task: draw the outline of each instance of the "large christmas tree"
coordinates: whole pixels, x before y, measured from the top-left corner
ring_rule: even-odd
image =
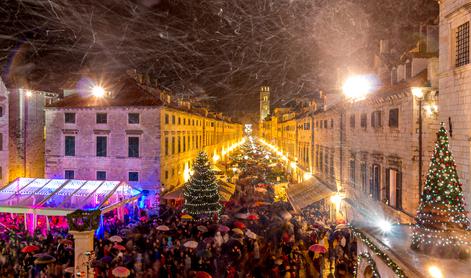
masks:
[[[460,246],[466,244],[465,240],[464,231],[469,228],[469,222],[465,208],[462,187],[458,177],[454,160],[448,146],[448,137],[445,129],[442,124],[437,134],[437,139],[426,180],[416,218],[416,223],[412,237],[412,241],[411,248],[432,254],[437,254],[444,252],[449,255],[454,254],[459,255],[461,249]]]
[[[185,185],[184,196],[185,202],[183,211],[191,215],[203,217],[205,216],[210,217],[217,213],[219,213],[222,207],[219,202],[220,198],[218,184],[214,173],[211,169],[211,166],[207,154],[204,152],[200,152],[194,162],[193,167],[194,172],[186,186]]]

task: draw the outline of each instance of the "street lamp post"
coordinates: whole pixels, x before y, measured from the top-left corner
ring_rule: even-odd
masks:
[[[419,112],[418,116],[419,124],[419,131],[418,140],[419,140],[418,144],[419,152],[418,179],[419,187],[418,185],[419,193],[419,199],[421,198],[422,192],[422,179],[423,157],[423,144],[422,140],[423,136],[423,129],[422,108],[423,104],[422,102],[424,97],[424,93],[422,88],[421,88],[416,87],[411,89],[413,95],[417,98],[419,105]]]

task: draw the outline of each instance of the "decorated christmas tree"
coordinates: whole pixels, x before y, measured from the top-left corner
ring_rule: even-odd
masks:
[[[215,213],[219,213],[222,207],[219,202],[220,198],[218,185],[214,173],[211,169],[211,166],[207,154],[204,152],[200,152],[194,162],[193,167],[194,172],[189,181],[186,185],[184,191],[184,196],[185,202],[183,211],[193,216],[208,217],[212,217]]]
[[[460,246],[466,244],[465,240],[464,231],[469,228],[469,222],[465,208],[462,187],[458,177],[454,160],[448,146],[448,137],[445,129],[442,124],[437,134],[437,139],[426,180],[416,218],[416,224],[413,231],[411,248],[432,254],[453,254],[458,255],[461,250]]]

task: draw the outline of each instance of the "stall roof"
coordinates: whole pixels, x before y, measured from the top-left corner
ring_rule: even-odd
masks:
[[[330,188],[325,184],[313,176],[313,177],[301,183],[290,185],[287,190],[288,199],[295,210],[299,211],[305,207],[310,205],[325,198],[330,197],[335,191]]]
[[[39,215],[66,215],[78,209],[85,210],[92,210],[99,209],[104,213],[114,208],[136,199],[141,195],[141,192],[135,189],[125,182],[113,181],[79,180],[55,179],[23,178],[18,178],[0,190],[0,212],[25,213],[29,213],[33,212]]]

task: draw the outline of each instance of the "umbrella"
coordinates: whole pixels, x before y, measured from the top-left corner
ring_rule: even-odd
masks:
[[[275,264],[278,265],[282,265],[283,264],[283,260],[281,259],[277,259],[276,261],[275,259]]]
[[[237,228],[233,228],[232,231],[237,234],[243,235],[244,233],[241,229]]]
[[[121,251],[122,251],[126,249],[125,247],[119,244],[117,244],[112,247],[118,250]]]
[[[124,240],[119,236],[115,235],[111,237],[110,236],[109,241],[114,242],[121,242]]]
[[[336,226],[336,229],[348,229],[348,225],[344,224],[340,224]]]
[[[184,246],[188,248],[195,249],[193,248],[197,248],[198,244],[196,241],[188,241],[184,243]]]
[[[30,245],[25,247],[20,251],[23,253],[27,253],[34,252],[39,250],[39,247],[38,247],[34,245]]]
[[[258,215],[254,214],[250,214],[247,218],[249,220],[258,220],[259,219]]]
[[[55,262],[56,260],[53,256],[46,254],[42,256],[38,258],[37,257],[34,261],[34,264],[38,265],[41,264],[47,264]]]
[[[186,214],[185,214],[181,216],[181,219],[186,220],[190,220],[194,218],[190,215]]]
[[[38,258],[46,255],[50,255],[47,253],[40,253],[33,255],[34,258]]]
[[[160,231],[169,231],[170,230],[168,226],[164,225],[161,225],[156,228],[156,229]]]
[[[112,274],[116,277],[128,277],[130,274],[130,270],[124,267],[120,266],[118,266],[112,270]]]
[[[103,257],[99,260],[106,264],[110,263],[111,262],[113,258],[110,256],[105,256]]]
[[[336,221],[338,225],[339,224],[346,224],[346,220],[342,219],[340,219]]]
[[[198,230],[202,232],[207,232],[208,231],[207,227],[201,225],[197,227]]]
[[[257,237],[257,235],[251,231],[250,230],[246,232],[246,236],[251,239],[256,239]]]
[[[227,215],[222,215],[219,217],[223,220],[227,220],[231,218]]]
[[[202,241],[205,243],[213,243],[214,242],[214,238],[213,237],[210,237],[206,238]]]
[[[222,232],[227,232],[231,229],[230,228],[224,225],[220,225],[218,228],[219,231]]]
[[[319,244],[314,244],[309,247],[309,251],[311,251],[315,253],[326,253],[327,250],[323,245]]]
[[[70,240],[68,239],[64,239],[59,242],[62,244],[67,245],[71,245],[74,243]]]
[[[212,278],[212,276],[206,272],[202,271],[198,271],[197,273],[196,271],[196,278]]]
[[[245,224],[239,221],[235,221],[234,224],[235,227],[241,229],[245,229],[246,225],[245,227]]]
[[[255,187],[255,191],[262,193],[266,193],[267,191],[267,189],[261,187],[257,187],[256,189]]]
[[[243,213],[236,213],[235,216],[236,218],[241,219],[247,219],[248,215],[249,214]]]

